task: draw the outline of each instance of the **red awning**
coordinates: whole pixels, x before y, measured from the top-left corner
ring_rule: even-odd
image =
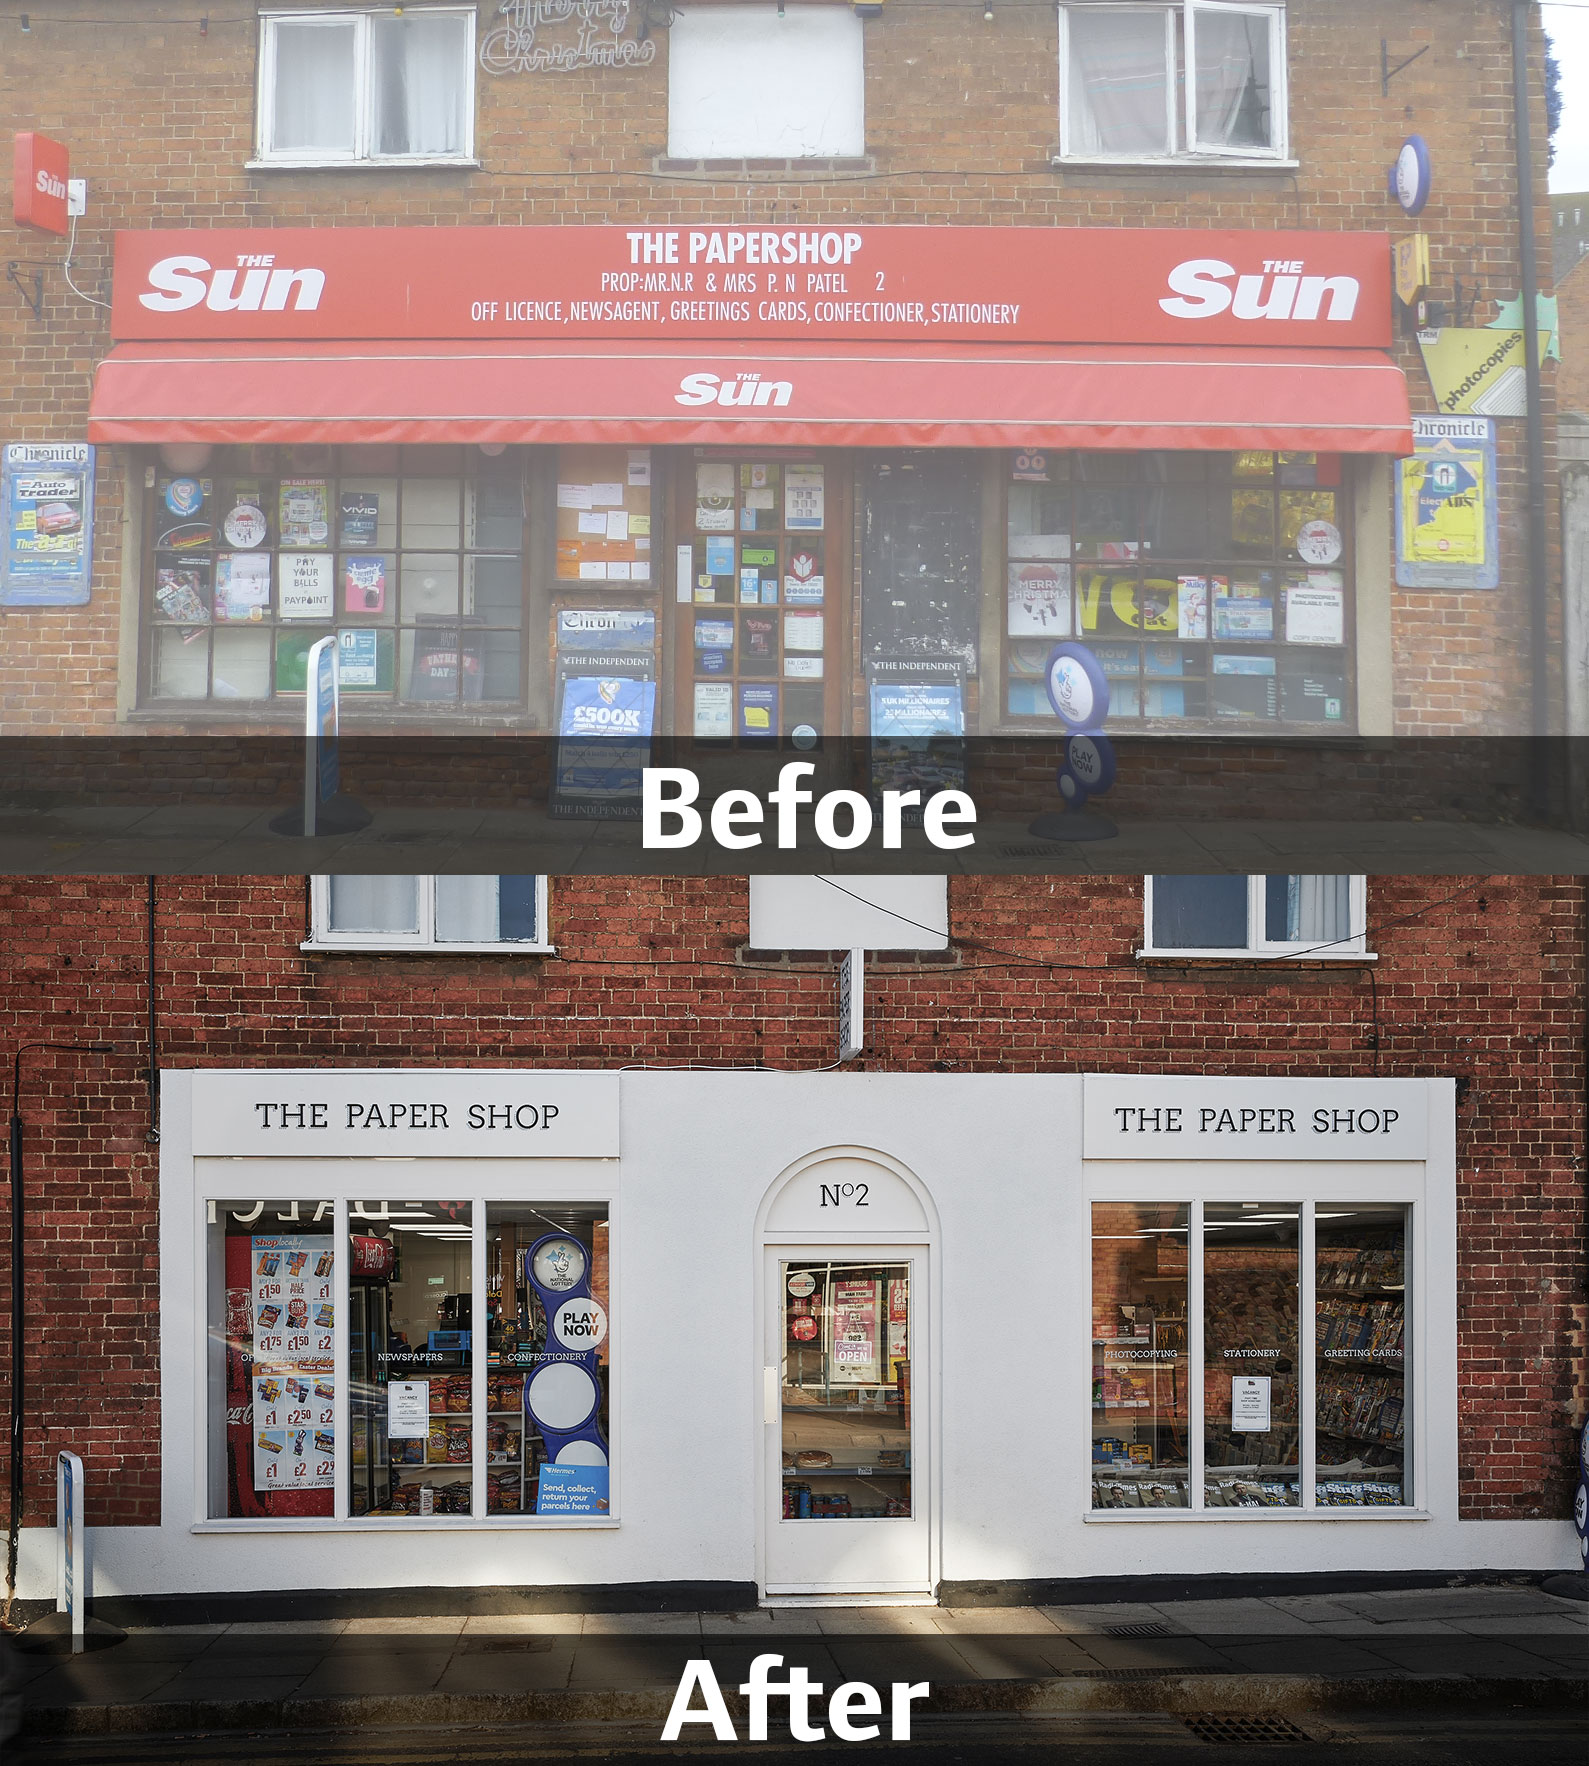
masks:
[[[814,446],[1147,449],[1260,449],[1399,454],[1412,452],[1410,407],[1403,373],[1378,351],[1186,347],[789,344],[636,343],[391,342],[122,344],[99,366],[88,427],[91,442],[628,443]]]

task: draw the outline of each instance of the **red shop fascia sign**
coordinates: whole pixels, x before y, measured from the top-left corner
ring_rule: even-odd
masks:
[[[1392,341],[1392,267],[1388,234],[1250,230],[873,227],[587,227],[333,228],[121,232],[116,237],[111,331],[122,341],[527,340],[672,340],[1018,344],[1055,343],[1386,349]]]

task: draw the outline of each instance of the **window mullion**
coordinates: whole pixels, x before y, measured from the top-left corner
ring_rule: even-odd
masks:
[[[1204,1366],[1204,1297],[1203,1242],[1204,1203],[1200,1198],[1190,1202],[1188,1219],[1187,1360],[1190,1508],[1200,1512],[1204,1507],[1204,1403],[1205,1389]]]
[[[1314,1200],[1302,1201],[1299,1239],[1298,1364],[1298,1442],[1301,1508],[1309,1511],[1315,1507],[1316,1463],[1315,1396],[1317,1328],[1315,1316],[1316,1298],[1316,1221]]]
[[[487,1513],[487,1360],[488,1316],[486,1238],[486,1204],[484,1198],[476,1197],[471,1201],[471,1383],[471,1516],[478,1520]]]
[[[1185,0],[1183,34],[1184,53],[1185,119],[1186,135],[1184,151],[1195,154],[1198,148],[1196,103],[1195,8],[1191,0]]]
[[[338,1324],[333,1334],[334,1372],[334,1443],[340,1450],[332,1459],[337,1472],[333,1480],[333,1518],[338,1524],[347,1521],[349,1513],[349,1494],[353,1468],[352,1456],[350,1370],[351,1359],[349,1202],[345,1196],[338,1196],[333,1202],[333,1315]],[[367,1454],[374,1455],[373,1441],[367,1444]]]
[[[354,159],[363,160],[374,157],[370,133],[370,122],[373,107],[370,100],[373,75],[373,34],[371,16],[365,13],[355,15],[356,29],[354,67]]]
[[[1270,948],[1267,936],[1267,920],[1266,877],[1261,874],[1247,874],[1247,885],[1248,923],[1247,930],[1247,950],[1254,952],[1266,951]]]
[[[418,913],[418,942],[428,946],[437,943],[436,899],[435,874],[418,874],[417,879]]]
[[[1174,8],[1166,8],[1164,15],[1165,31],[1166,107],[1168,132],[1167,141],[1167,152],[1173,158],[1179,150],[1178,136],[1181,125],[1176,92],[1177,59],[1176,50],[1176,12]]]

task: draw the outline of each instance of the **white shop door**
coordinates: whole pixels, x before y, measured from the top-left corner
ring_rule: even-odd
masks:
[[[924,1594],[931,1591],[928,1453],[928,1248],[864,1243],[851,1246],[776,1246],[765,1250],[763,1429],[769,1503],[766,1525],[765,1594]]]

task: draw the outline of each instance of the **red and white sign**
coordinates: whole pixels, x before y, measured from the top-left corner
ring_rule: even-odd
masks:
[[[351,228],[122,232],[116,238],[112,329],[125,340],[579,339],[1135,343],[1344,348],[1386,347],[1391,341],[1391,255],[1387,235],[1315,232],[920,227],[642,228],[580,227]]]
[[[18,131],[14,137],[13,182],[13,220],[19,225],[64,236],[69,231],[68,208],[69,149],[63,144],[34,131]]]

